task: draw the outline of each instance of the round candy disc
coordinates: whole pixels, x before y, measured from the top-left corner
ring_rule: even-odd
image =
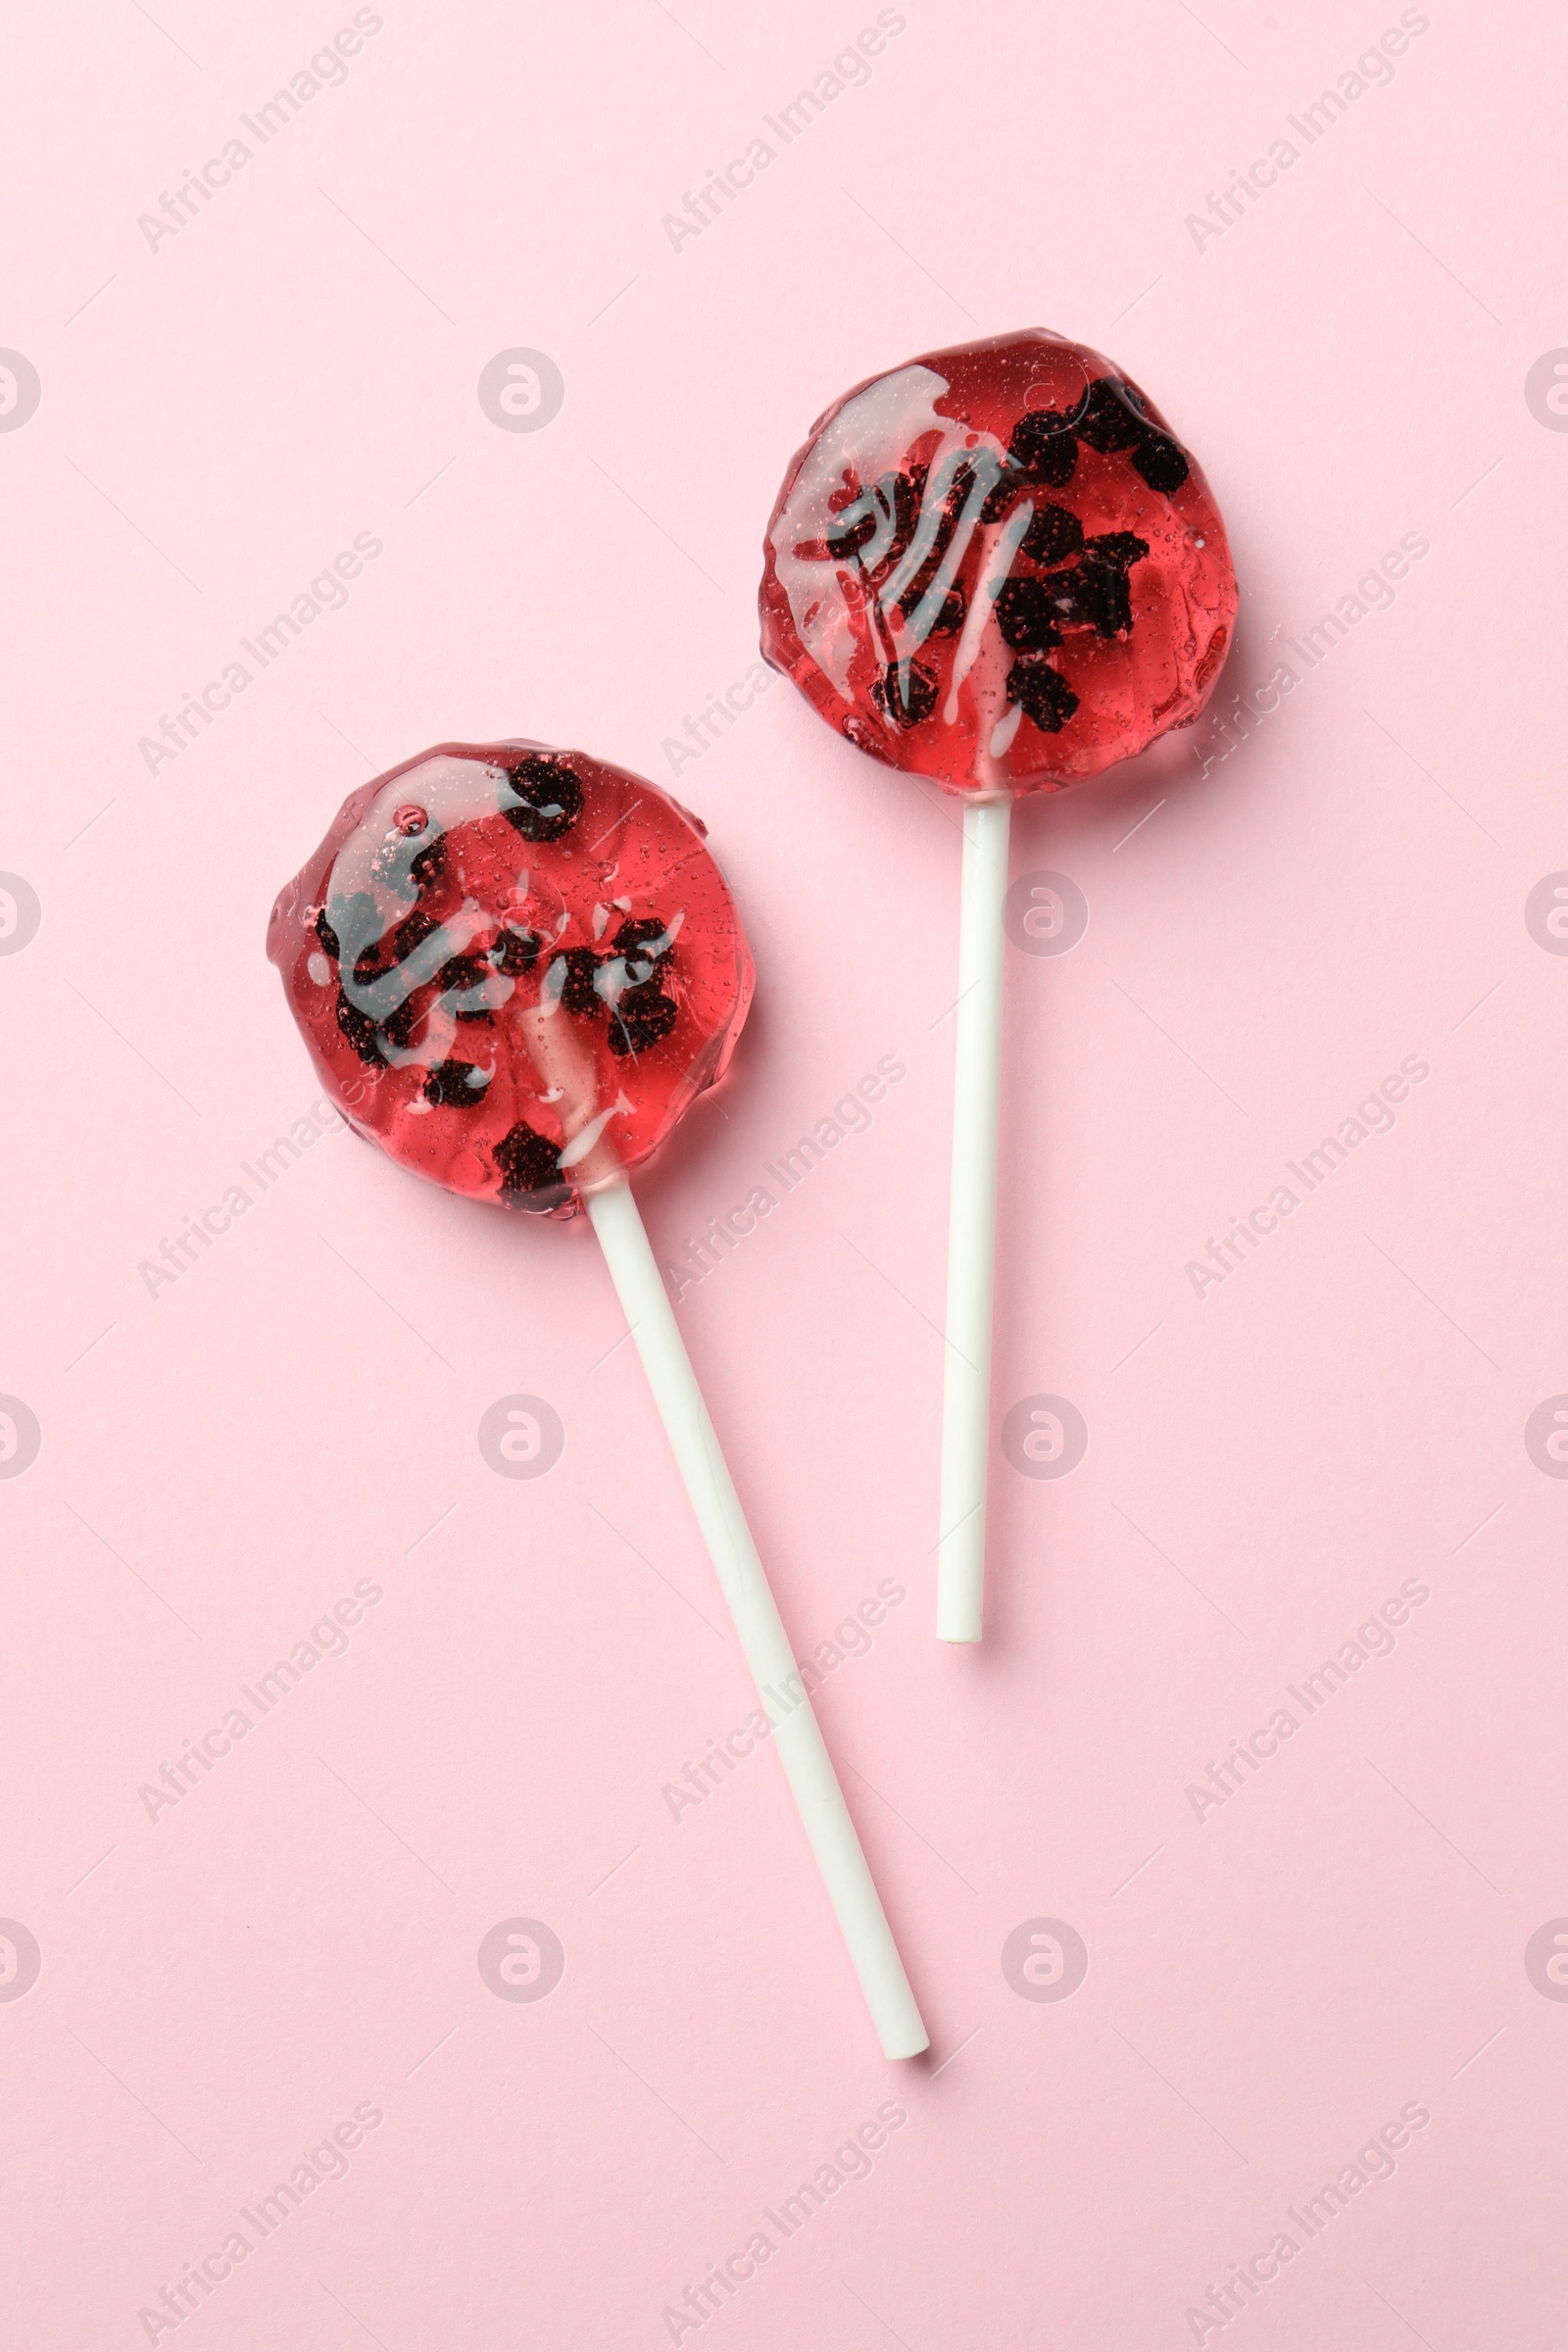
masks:
[[[721,1075],[749,1006],[755,975],[730,894],[694,819],[650,782],[581,753],[514,742],[441,745],[367,785],[347,801],[319,849],[274,903],[267,948],[333,1100],[353,1126],[414,1171],[460,1194],[515,1208],[571,1215],[579,1206],[578,1191],[647,1159],[697,1095]]]
[[[1200,467],[1141,390],[1091,350],[1037,329],[930,354],[859,385],[825,414],[790,466],[766,537],[760,605],[764,658],[791,676],[821,715],[862,750],[957,792],[1053,789],[1095,774],[1197,716],[1219,671],[1233,627],[1238,594],[1222,522]]]

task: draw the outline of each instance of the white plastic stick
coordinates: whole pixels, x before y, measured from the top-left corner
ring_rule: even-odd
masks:
[[[662,1277],[629,1187],[623,1177],[585,1194],[587,1206],[764,1709],[808,1838],[886,2057],[911,2058],[929,2046],[929,2040],[756,1547],[690,1363]]]
[[[1004,939],[1003,921],[1007,875],[1010,796],[966,801],[964,808],[942,1460],[937,1615],[939,1640],[972,1643],[981,1640],[985,1550]]]

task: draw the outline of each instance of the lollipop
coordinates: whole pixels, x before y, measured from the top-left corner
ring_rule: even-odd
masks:
[[[911,2057],[929,2043],[626,1180],[727,1063],[753,996],[753,964],[738,915],[697,822],[649,782],[579,753],[510,741],[441,745],[368,784],[347,801],[319,848],[275,901],[267,945],[320,1074],[351,1126],[419,1176],[501,1209],[566,1218],[586,1208],[616,1288],[886,2055]]]
[[[860,384],[823,415],[789,467],[766,536],[760,601],[762,652],[857,748],[964,800],[956,1084],[938,1582],[938,1636],[960,1642],[981,1638],[984,1564],[1004,904],[1011,795],[1061,789],[1140,752],[1168,729],[1193,722],[1212,688],[1231,637],[1237,592],[1223,525],[1200,470],[1145,395],[1095,352],[1039,329],[933,353]]]

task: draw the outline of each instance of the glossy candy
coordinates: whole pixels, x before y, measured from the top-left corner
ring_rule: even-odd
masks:
[[[820,418],[789,468],[766,537],[760,605],[764,658],[791,676],[821,715],[863,751],[961,793],[1054,789],[1102,770],[1197,716],[1218,673],[1233,631],[1237,591],[1224,528],[1202,473],[1146,396],[1099,354],[1039,329],[926,355],[857,387]]]
[[[333,1100],[354,1127],[415,1172],[466,1196],[532,1211],[570,1215],[580,1206],[578,1190],[646,1160],[698,1094],[722,1074],[752,998],[753,964],[734,906],[696,820],[648,781],[582,754],[521,741],[441,745],[378,778],[349,798],[320,847],[273,905],[267,948]]]

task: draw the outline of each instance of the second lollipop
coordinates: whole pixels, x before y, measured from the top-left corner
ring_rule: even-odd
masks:
[[[963,798],[965,806],[938,1585],[938,1634],[947,1641],[977,1642],[982,1625],[1004,932],[1010,801],[1017,791],[1054,791],[1096,774],[1199,714],[1218,675],[1235,625],[1236,584],[1223,525],[1201,471],[1144,393],[1098,353],[1038,328],[925,355],[858,386],[824,414],[789,466],[767,532],[760,599],[762,652],[858,749]]]

